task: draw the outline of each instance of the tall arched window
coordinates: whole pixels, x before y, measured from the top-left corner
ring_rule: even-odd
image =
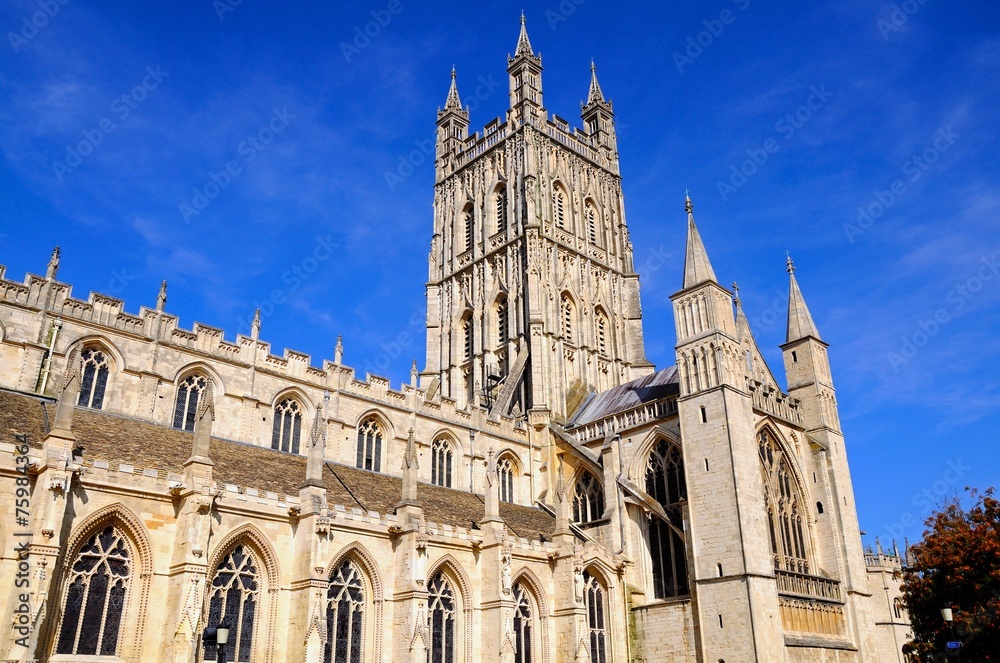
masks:
[[[609,321],[604,311],[599,309],[595,311],[595,325],[597,350],[601,355],[608,356],[608,347]]]
[[[497,303],[496,309],[498,336],[498,344],[500,349],[503,349],[509,341],[509,329],[507,299],[502,297]]]
[[[474,328],[471,313],[464,318],[462,325],[463,331],[463,355],[465,361],[469,361],[473,358],[474,352]]]
[[[592,203],[588,202],[586,206],[585,213],[587,225],[588,239],[591,244],[598,245],[598,221],[596,211]]]
[[[773,435],[768,430],[762,430],[758,435],[760,457],[763,469],[765,489],[765,504],[767,511],[772,551],[775,569],[806,574],[810,573],[804,528],[804,501],[788,461]]]
[[[133,564],[130,548],[121,529],[109,524],[89,538],[76,554],[69,573],[55,653],[83,656],[117,656],[120,631],[128,596]]]
[[[508,201],[506,193],[502,188],[498,188],[495,194],[494,199],[496,222],[496,230],[498,233],[504,231],[506,227],[507,214],[508,210]]]
[[[509,455],[499,459],[497,463],[497,469],[499,485],[499,496],[501,502],[514,503],[514,470],[515,466]]]
[[[336,570],[329,581],[327,597],[326,618],[327,635],[323,657],[323,663],[357,663],[361,661],[364,642],[364,610],[365,606],[364,585],[359,567],[349,559],[345,559]]]
[[[96,409],[101,409],[103,404],[107,384],[109,376],[109,363],[107,355],[101,348],[89,347],[81,352],[82,370],[78,406]]]
[[[573,518],[575,523],[587,523],[602,518],[605,506],[603,489],[599,480],[591,472],[584,472],[577,481],[573,501]]]
[[[512,592],[514,603],[514,626],[516,650],[515,655],[515,663],[532,663],[533,631],[533,623],[532,606],[528,593],[520,582],[513,584]]]
[[[255,554],[247,545],[239,543],[224,557],[216,569],[208,588],[209,611],[207,627],[217,627],[225,617],[230,625],[229,643],[227,650],[235,663],[247,663],[252,660],[254,629],[260,603],[260,578]],[[217,661],[217,648],[213,645],[208,645],[203,648],[203,661]]]
[[[380,472],[380,462],[383,437],[383,432],[376,418],[369,417],[358,426],[357,468]]]
[[[465,251],[469,251],[473,248],[474,240],[474,216],[471,207],[467,207],[463,213],[463,219],[465,239]]]
[[[584,598],[587,615],[590,644],[590,657],[591,663],[607,663],[607,640],[605,595],[604,588],[597,579],[585,570],[583,574],[584,586]]]
[[[553,192],[553,214],[555,222],[557,228],[566,229],[566,196],[562,189],[557,185]]]
[[[454,591],[445,575],[439,571],[428,583],[428,615],[430,634],[430,640],[429,663],[455,663],[457,659],[456,654],[456,631],[457,609]]]
[[[567,342],[573,343],[573,327],[575,312],[575,308],[572,299],[568,293],[562,293],[560,300],[560,313],[561,331],[562,335]]]
[[[438,438],[433,442],[432,449],[432,484],[448,488],[452,488],[452,475],[453,453],[451,445],[445,438]]]
[[[173,425],[176,428],[188,431],[194,431],[199,399],[208,384],[205,375],[193,374],[184,379],[178,386]]]
[[[665,598],[689,594],[684,542],[678,533],[659,517],[654,515],[649,521],[649,547],[651,559],[654,593],[655,598]],[[668,512],[677,509],[677,504],[687,498],[683,462],[680,447],[661,439],[649,454],[646,471],[646,492]]]
[[[299,454],[302,417],[302,412],[298,402],[292,399],[284,399],[275,406],[273,418],[272,441],[271,445],[273,449]]]

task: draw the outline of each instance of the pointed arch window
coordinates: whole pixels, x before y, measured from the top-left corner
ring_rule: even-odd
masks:
[[[496,308],[498,335],[498,343],[501,350],[505,347],[509,340],[509,328],[507,298],[501,298],[498,302]]]
[[[199,374],[193,374],[184,379],[178,386],[175,407],[173,426],[181,430],[194,431],[199,400],[207,385],[207,378]]]
[[[560,300],[560,312],[561,332],[564,339],[568,342],[573,343],[573,325],[575,312],[575,308],[572,299],[568,293],[562,293]]]
[[[474,216],[471,208],[467,208],[463,213],[463,219],[465,239],[465,251],[472,250],[474,242]]]
[[[584,599],[587,616],[590,645],[590,657],[591,663],[607,663],[607,639],[606,616],[607,608],[605,600],[605,590],[599,581],[586,570],[583,574],[584,586]]]
[[[208,588],[209,611],[207,627],[217,627],[224,619],[228,619],[230,626],[229,644],[227,648],[235,663],[247,663],[252,660],[254,632],[260,604],[261,586],[256,555],[247,545],[239,543],[224,557],[216,569]],[[202,656],[203,661],[216,661],[218,649],[213,645],[206,645]]]
[[[600,481],[590,472],[584,472],[576,483],[573,501],[573,518],[575,523],[586,523],[598,520],[603,516],[605,505],[603,488]]]
[[[596,341],[598,353],[604,356],[608,356],[608,346],[609,322],[607,317],[603,310],[598,309],[595,314]]]
[[[598,222],[596,210],[592,203],[588,202],[585,210],[586,217],[588,237],[589,242],[594,245],[598,245]]]
[[[498,188],[494,196],[494,200],[496,224],[496,231],[499,233],[504,231],[506,227],[508,212],[508,200],[507,195],[504,189]]]
[[[471,361],[474,354],[474,327],[471,314],[466,316],[463,322],[463,355],[465,361]]]
[[[428,585],[428,616],[430,635],[430,650],[428,654],[429,663],[456,663],[456,629],[457,613],[455,595],[450,583],[443,573],[439,572],[432,577]]]
[[[765,429],[758,434],[759,454],[763,468],[765,491],[765,505],[767,512],[772,553],[776,569],[805,574],[810,572],[806,542],[804,518],[804,501],[788,460],[772,434]]]
[[[302,411],[298,402],[293,399],[284,399],[275,406],[274,410],[271,449],[299,454],[302,417]]]
[[[81,352],[82,370],[78,406],[96,409],[102,409],[104,399],[110,371],[107,353],[100,348],[88,347]]]
[[[516,663],[532,663],[533,631],[533,616],[532,605],[528,593],[520,582],[514,584],[512,591],[514,602],[514,627],[516,651],[514,659]]]
[[[565,194],[561,188],[556,185],[553,195],[553,214],[557,228],[562,229],[566,229],[566,198]]]
[[[326,612],[326,626],[327,634],[323,655],[323,663],[357,663],[361,661],[364,643],[364,630],[365,590],[359,567],[349,559],[345,559],[332,575],[328,586]]]
[[[124,619],[133,567],[131,551],[122,530],[114,525],[107,525],[88,539],[76,554],[69,573],[55,653],[82,656],[116,656],[122,623]]]
[[[380,462],[382,446],[384,437],[382,429],[375,417],[368,417],[358,428],[357,464],[358,468],[376,472],[380,472]]]
[[[451,444],[445,438],[438,438],[433,442],[432,449],[432,484],[443,487],[452,488],[452,475],[453,453]]]
[[[686,563],[686,550],[683,540],[677,531],[655,514],[650,520],[648,531],[654,593],[655,598],[665,598],[685,595],[689,593]],[[645,481],[647,493],[661,505],[668,514],[679,510],[678,504],[687,498],[682,455],[679,446],[660,439],[648,456]]]
[[[513,462],[509,456],[504,456],[497,463],[497,467],[499,486],[499,496],[501,502],[514,503],[514,481],[515,467]]]

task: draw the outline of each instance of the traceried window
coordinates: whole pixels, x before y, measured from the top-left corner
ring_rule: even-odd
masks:
[[[428,659],[429,663],[455,663],[457,659],[455,650],[456,640],[456,627],[457,613],[455,595],[450,583],[443,573],[439,572],[428,582],[428,617],[431,643]]]
[[[82,656],[116,656],[121,627],[124,620],[133,565],[130,548],[121,529],[113,525],[107,525],[83,544],[70,568],[65,594],[65,600],[55,653]]]
[[[472,317],[473,316],[469,315],[463,320],[463,348],[465,361],[469,361],[473,358],[474,350],[474,329]]]
[[[465,238],[465,251],[469,251],[473,248],[474,240],[474,216],[472,210],[467,208],[463,213],[463,219]]]
[[[261,601],[260,580],[256,557],[252,550],[240,542],[227,554],[216,569],[208,588],[209,611],[207,627],[216,627],[226,618],[230,626],[229,644],[227,650],[235,663],[246,663],[252,661],[254,631]],[[217,661],[217,648],[213,645],[206,645],[202,657],[206,661]]]
[[[607,640],[605,592],[603,587],[597,579],[585,570],[583,574],[584,584],[584,599],[587,616],[590,644],[590,657],[591,663],[607,663]]]
[[[380,472],[380,462],[383,439],[383,432],[376,418],[369,417],[358,426],[357,462],[356,466],[361,469]]]
[[[575,312],[575,308],[572,299],[568,293],[562,293],[560,300],[560,311],[561,331],[565,341],[572,343],[573,339],[573,325]]]
[[[508,210],[508,202],[506,192],[499,188],[494,197],[495,212],[496,218],[496,230],[498,233],[504,231],[506,227],[507,214]]]
[[[207,385],[207,378],[202,375],[195,374],[189,376],[182,381],[178,387],[175,408],[173,427],[183,430],[194,431],[199,401]]]
[[[564,230],[566,227],[566,197],[561,188],[556,187],[553,193],[553,210],[556,227]]]
[[[655,598],[665,598],[685,595],[689,593],[686,563],[686,552],[683,540],[676,530],[654,514],[649,521],[649,547],[651,559],[654,593]],[[659,440],[648,457],[645,481],[647,493],[661,505],[668,514],[678,512],[678,503],[687,499],[683,462],[680,447],[665,440]]]
[[[514,464],[508,455],[500,459],[497,463],[497,469],[499,485],[499,496],[501,502],[514,503]]]
[[[104,351],[98,348],[85,348],[81,354],[82,366],[81,383],[78,401],[78,406],[98,409],[102,408],[109,375],[109,363],[107,355]]]
[[[595,315],[596,339],[598,352],[602,355],[608,356],[608,345],[609,323],[607,316],[600,310],[596,310]]]
[[[587,523],[602,518],[605,506],[603,489],[599,480],[591,472],[584,472],[576,483],[573,501],[573,519],[575,523]]]
[[[515,583],[512,589],[512,593],[514,601],[514,626],[516,650],[515,655],[515,663],[532,663],[533,631],[533,623],[532,606],[528,593],[521,583]]]
[[[452,476],[453,454],[451,445],[445,438],[438,438],[433,442],[432,449],[432,484],[448,488],[452,488]]]
[[[327,596],[326,619],[327,638],[324,646],[323,663],[359,663],[362,658],[364,634],[364,610],[365,606],[364,585],[359,567],[349,559],[345,559],[334,573],[329,582]]]
[[[588,202],[585,210],[587,226],[588,237],[589,243],[596,245],[598,237],[598,223],[596,211],[592,204]]]
[[[509,340],[509,326],[507,300],[504,298],[499,301],[496,308],[498,335],[498,343],[501,350],[505,347]]]
[[[281,401],[275,406],[274,411],[271,448],[277,450],[299,454],[302,420],[302,412],[298,402],[292,399],[286,399]]]
[[[773,435],[764,429],[758,436],[759,452],[763,470],[765,489],[765,504],[767,511],[772,552],[776,569],[805,574],[810,573],[804,528],[804,502],[788,461]]]

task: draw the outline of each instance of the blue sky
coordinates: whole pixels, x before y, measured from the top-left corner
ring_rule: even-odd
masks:
[[[534,47],[543,53],[546,107],[577,125],[594,57],[605,94],[614,100],[627,211],[642,287],[648,356],[659,366],[672,364],[674,335],[669,296],[680,284],[685,224],[682,194],[689,187],[703,237],[723,285],[737,281],[759,344],[780,377],[787,287],[785,250],[795,258],[800,284],[830,351],[863,529],[872,537],[919,536],[931,505],[965,487],[998,485],[1000,413],[1000,205],[997,122],[1000,103],[1000,9],[984,1],[841,2],[831,7],[743,0],[626,4],[587,0],[468,5],[458,2],[276,3],[228,0],[163,3],[16,1],[0,7],[0,146],[0,261],[13,279],[43,271],[53,245],[64,247],[60,275],[83,299],[91,289],[121,297],[130,311],[154,304],[160,280],[170,281],[168,307],[188,329],[195,321],[244,333],[255,306],[264,308],[262,335],[279,355],[285,347],[330,359],[337,334],[344,335],[345,363],[403,381],[414,357],[423,365],[423,289],[431,227],[433,167],[426,151],[453,63],[476,129],[506,110],[506,56],[514,48],[522,5]]]

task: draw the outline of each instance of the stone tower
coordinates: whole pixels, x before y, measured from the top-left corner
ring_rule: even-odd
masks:
[[[582,107],[583,130],[573,129],[558,116],[549,117],[543,103],[542,58],[532,48],[523,19],[514,55],[508,58],[510,105],[505,118],[496,118],[480,133],[469,134],[469,112],[462,107],[454,72],[444,108],[438,111],[433,235],[427,289],[427,362],[421,385],[461,404],[475,403],[488,407],[492,414],[522,414],[532,409],[564,419],[589,392],[605,390],[652,371],[644,353],[639,290],[625,218],[612,106],[603,95],[592,64],[588,100]]]

